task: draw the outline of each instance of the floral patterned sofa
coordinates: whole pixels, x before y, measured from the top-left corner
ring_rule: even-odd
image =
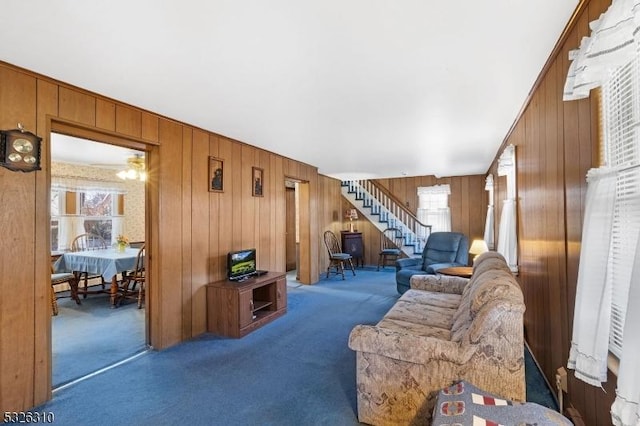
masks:
[[[410,290],[406,292],[376,325],[357,325],[350,334],[349,347],[357,353],[356,360],[358,418],[360,422],[376,425],[430,425],[433,407],[439,390],[462,379],[496,395],[515,401],[525,401],[523,314],[525,310],[522,292],[503,257],[495,252],[487,252],[476,258],[471,279],[438,275],[424,275],[412,277]]]

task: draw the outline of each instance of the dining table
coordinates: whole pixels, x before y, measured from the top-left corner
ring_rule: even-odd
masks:
[[[94,275],[99,275],[103,277],[105,281],[110,281],[111,285],[109,289],[104,291],[110,293],[110,299],[111,307],[115,309],[118,290],[118,273],[135,270],[135,264],[139,249],[128,247],[121,251],[114,248],[69,252],[63,253],[55,262],[53,266],[55,272],[64,272],[81,273],[85,272]]]

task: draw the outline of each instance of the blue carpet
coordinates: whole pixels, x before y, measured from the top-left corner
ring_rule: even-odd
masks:
[[[357,270],[357,277],[323,279],[311,287],[288,281],[288,311],[286,315],[240,339],[223,338],[208,334],[160,352],[150,352],[134,360],[54,393],[53,399],[36,410],[55,412],[56,424],[65,425],[87,424],[106,425],[168,425],[179,424],[202,425],[357,425],[355,377],[355,353],[347,347],[348,335],[355,324],[375,324],[398,299],[393,270],[376,272],[372,269]]]
[[[528,347],[525,344],[525,361],[526,383],[526,392],[528,401],[537,403],[559,412],[559,407],[556,398],[552,393],[547,384],[547,382],[542,373],[539,369]]]
[[[108,294],[89,295],[86,299],[81,297],[82,304],[78,305],[71,299],[67,297],[68,292],[62,292],[58,300],[59,314],[52,317],[52,351],[53,373],[52,382],[55,388],[129,357],[145,349],[145,337],[144,310],[139,310],[135,301],[127,300],[118,309],[111,309]]]

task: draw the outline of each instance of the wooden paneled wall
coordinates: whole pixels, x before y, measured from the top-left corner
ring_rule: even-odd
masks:
[[[320,205],[318,213],[319,218],[318,222],[319,226],[318,231],[318,249],[320,254],[319,269],[320,274],[326,273],[326,270],[329,264],[329,259],[327,249],[324,243],[323,235],[325,231],[329,230],[333,232],[340,238],[340,231],[344,229],[343,220],[343,216],[344,212],[343,207],[343,198],[341,192],[340,181],[336,179],[322,175],[320,174],[318,184],[318,199],[323,201]]]
[[[424,176],[404,178],[382,179],[376,181],[386,188],[400,201],[404,201],[405,205],[415,214],[417,213],[418,197],[417,193],[418,187],[423,187],[446,184],[450,185],[449,207],[451,211],[452,231],[462,233],[468,236],[471,241],[478,238],[483,238],[488,201],[487,193],[484,189],[485,185],[485,175],[474,175],[470,176],[458,176],[443,178],[437,178],[433,176]]]
[[[514,125],[503,145],[512,144],[516,146],[519,250],[519,281],[523,289],[527,309],[525,313],[525,334],[533,353],[550,383],[555,384],[556,369],[567,364],[571,337],[586,187],[585,177],[588,170],[598,165],[598,101],[594,93],[589,100],[562,102],[562,93],[569,65],[568,52],[578,47],[582,37],[589,34],[588,23],[598,18],[611,3],[607,0],[584,1],[582,10],[568,27],[567,37],[550,59],[521,115]],[[611,423],[609,411],[615,395],[615,376],[611,375],[604,391],[576,380],[570,372],[569,389],[564,401],[579,411],[586,425],[607,425]],[[497,180],[496,194],[504,191],[502,180]],[[497,178],[496,161],[489,170]],[[500,206],[500,199],[496,196],[496,208]]]
[[[79,136],[100,134],[103,141],[137,147],[147,151],[150,176],[147,205],[152,287],[147,305],[150,342],[157,348],[164,348],[201,333],[206,327],[204,283],[224,275],[224,256],[229,250],[255,244],[259,251],[259,268],[284,270],[285,176],[308,182],[301,197],[308,209],[302,214],[307,223],[300,233],[306,281],[314,282],[326,266],[326,253],[320,237],[324,229],[344,230],[339,182],[319,175],[314,167],[97,95],[0,62],[0,129],[15,128],[18,122],[44,138],[43,171],[25,174],[0,169],[0,226],[4,231],[0,244],[0,344],[0,410],[13,411],[28,409],[51,397],[51,325],[49,299],[49,131],[58,125]],[[518,185],[519,279],[526,297],[525,323],[527,339],[548,380],[553,383],[556,368],[566,365],[571,335],[587,170],[597,164],[597,99],[562,103],[561,96],[568,65],[568,51],[578,47],[581,37],[589,34],[588,24],[609,7],[610,0],[585,0],[582,14],[578,16],[565,41],[546,69],[526,106],[504,143],[516,145]],[[453,228],[474,238],[482,236],[487,203],[483,176],[443,179],[429,177],[380,180],[382,184],[415,209],[417,202],[416,187],[450,182]],[[615,377],[611,377],[603,392],[570,377],[567,401],[581,413],[586,424],[609,425],[609,408],[615,393]],[[208,193],[207,156],[225,159],[225,193]],[[265,169],[265,197],[251,197],[251,166]],[[370,255],[377,250],[377,238],[365,229],[366,237]],[[500,199],[496,196],[496,219],[499,215]],[[489,171],[497,178],[495,162]],[[500,193],[500,180],[496,179],[496,194]]]
[[[205,283],[224,277],[226,252],[251,246],[258,249],[258,268],[285,271],[285,176],[303,182],[300,237],[301,281],[309,284],[318,281],[319,263],[323,261],[319,235],[325,228],[334,226],[332,213],[339,202],[339,182],[319,176],[315,167],[91,93],[28,71],[0,62],[0,129],[16,128],[18,122],[43,138],[42,170],[34,173],[15,173],[0,167],[0,226],[2,230],[0,268],[0,410],[21,411],[42,403],[51,396],[51,340],[49,246],[50,131],[55,131],[146,151],[149,171],[146,212],[150,283],[146,308],[149,342],[155,349],[162,349],[204,332],[206,328]],[[209,192],[208,156],[224,159],[224,193]],[[252,166],[264,168],[264,197],[252,197]]]
[[[417,213],[418,199],[417,191],[419,187],[423,187],[446,184],[450,185],[449,205],[451,213],[451,231],[462,233],[469,237],[469,243],[475,239],[482,239],[484,235],[485,220],[488,206],[488,194],[485,190],[485,175],[473,175],[471,176],[458,176],[443,178],[437,178],[433,176],[424,176],[403,178],[383,179],[376,181],[391,192],[399,201],[403,201],[408,208],[415,214]],[[379,241],[375,241],[378,247]]]

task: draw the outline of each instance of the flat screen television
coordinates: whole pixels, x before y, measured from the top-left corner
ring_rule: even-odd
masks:
[[[227,262],[228,280],[241,280],[247,278],[256,274],[256,248],[246,249],[237,251],[229,252],[227,258]]]

